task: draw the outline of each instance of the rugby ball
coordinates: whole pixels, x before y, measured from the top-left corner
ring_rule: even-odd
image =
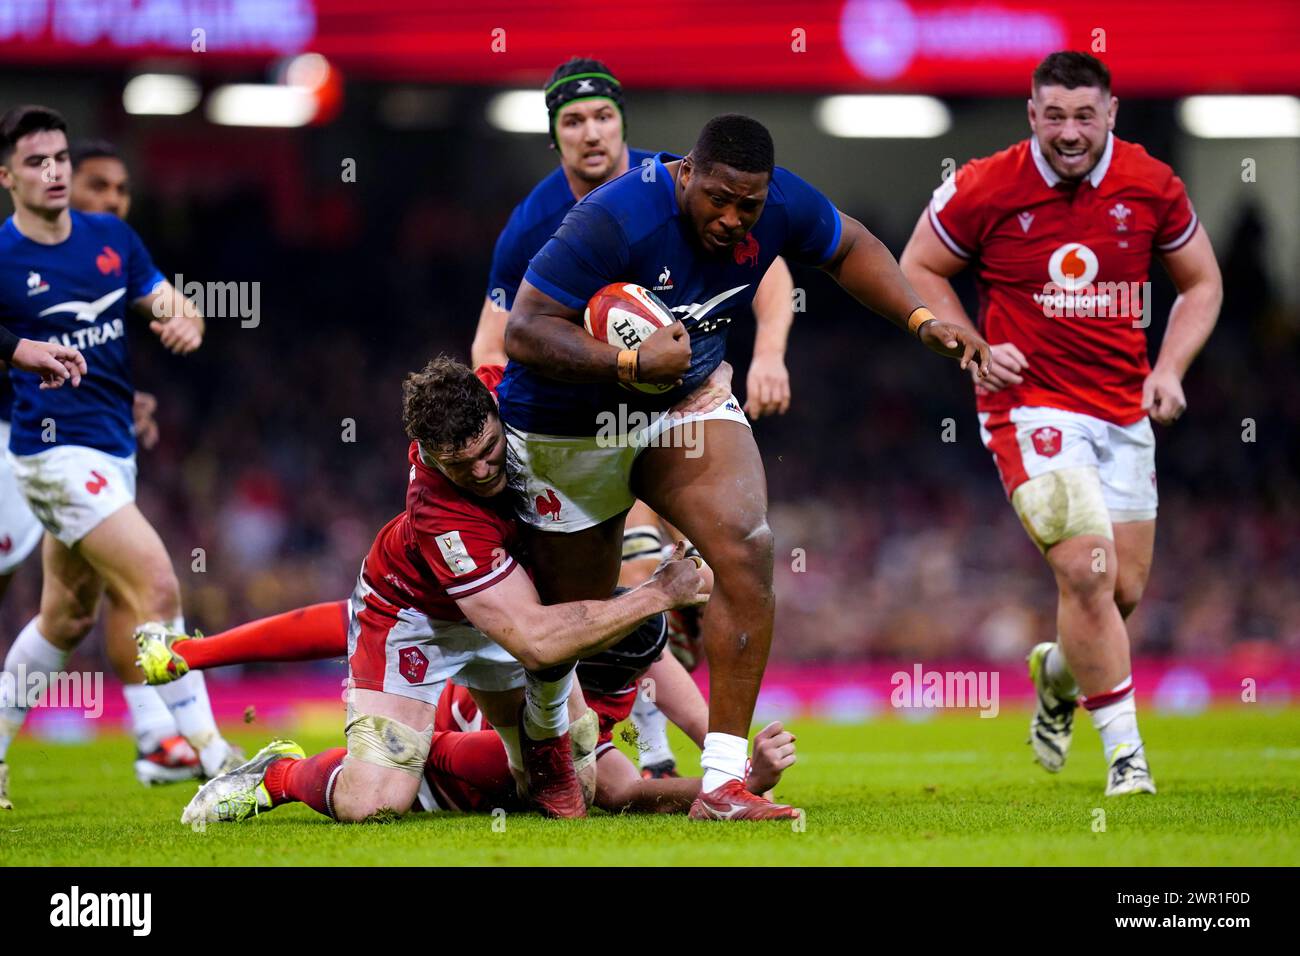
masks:
[[[595,338],[621,349],[636,349],[658,329],[672,325],[676,320],[670,308],[654,294],[642,286],[622,282],[606,285],[591,297],[584,312],[584,326],[587,332]],[[662,393],[673,388],[673,384],[621,383],[626,388],[652,394]]]

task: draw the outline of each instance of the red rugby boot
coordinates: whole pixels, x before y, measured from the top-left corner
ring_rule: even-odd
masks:
[[[699,820],[753,820],[796,819],[803,815],[801,810],[787,805],[777,804],[763,797],[750,793],[740,780],[733,779],[712,791],[699,794],[689,810],[689,818]]]
[[[199,757],[183,736],[174,736],[163,740],[155,750],[148,754],[139,753],[135,762],[135,772],[140,783],[146,786],[187,780],[202,777],[202,772]]]
[[[522,756],[527,777],[528,800],[545,815],[557,818],[579,818],[588,815],[581,785],[574,769],[570,736],[567,732],[557,737],[536,741],[529,737],[523,725],[521,708],[519,725]]]

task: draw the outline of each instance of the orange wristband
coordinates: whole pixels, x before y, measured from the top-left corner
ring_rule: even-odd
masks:
[[[619,381],[629,385],[637,382],[638,362],[638,354],[636,350],[624,349],[619,352],[617,358]]]
[[[919,330],[922,325],[929,321],[937,321],[937,319],[926,307],[922,306],[914,310],[910,315],[908,319],[908,328],[911,333],[919,335]]]

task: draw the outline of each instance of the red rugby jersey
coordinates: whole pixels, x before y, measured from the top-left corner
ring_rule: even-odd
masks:
[[[977,387],[977,409],[992,412],[1025,405],[1054,407],[1087,414],[1123,425],[1142,419],[1141,388],[1150,369],[1142,313],[1152,254],[1171,252],[1185,245],[1196,231],[1197,219],[1181,179],[1165,164],[1151,157],[1143,147],[1111,136],[1097,166],[1079,185],[1064,184],[1049,166],[1032,137],[993,155],[969,162],[935,191],[929,206],[929,220],[945,246],[975,267],[980,301],[978,324],[990,344],[1014,343],[1030,362],[1022,384],[991,393]]]
[[[366,581],[380,599],[397,608],[413,608],[436,620],[459,621],[464,617],[455,604],[456,599],[473,595],[503,580],[519,566],[513,555],[520,543],[507,492],[487,499],[460,489],[435,467],[423,461],[417,441],[409,446],[410,475],[405,512],[392,519],[379,532],[367,556],[363,572]],[[500,368],[484,366],[475,373],[492,389],[500,379]]]

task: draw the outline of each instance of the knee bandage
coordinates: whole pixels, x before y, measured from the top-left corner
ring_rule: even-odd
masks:
[[[595,751],[599,735],[599,721],[595,711],[589,707],[580,718],[570,723],[569,730],[575,770],[580,771],[591,764],[596,758]]]
[[[429,754],[433,732],[433,725],[420,732],[393,718],[370,715],[358,715],[350,718],[345,728],[348,746],[348,757],[381,767],[399,770],[420,779]]]
[[[1097,470],[1090,466],[1078,466],[1055,470],[1025,481],[1016,488],[1011,497],[1012,506],[1034,543],[1043,551],[1064,540],[1086,534],[1113,538],[1110,515],[1105,502]]]
[[[594,710],[589,707],[580,718],[570,723],[569,733],[575,773],[582,789],[585,804],[589,807],[593,804],[597,788],[596,749],[599,737],[599,720]]]
[[[663,545],[661,533],[658,527],[651,525],[641,525],[625,529],[622,547],[622,558],[623,562],[649,558],[658,559]]]

